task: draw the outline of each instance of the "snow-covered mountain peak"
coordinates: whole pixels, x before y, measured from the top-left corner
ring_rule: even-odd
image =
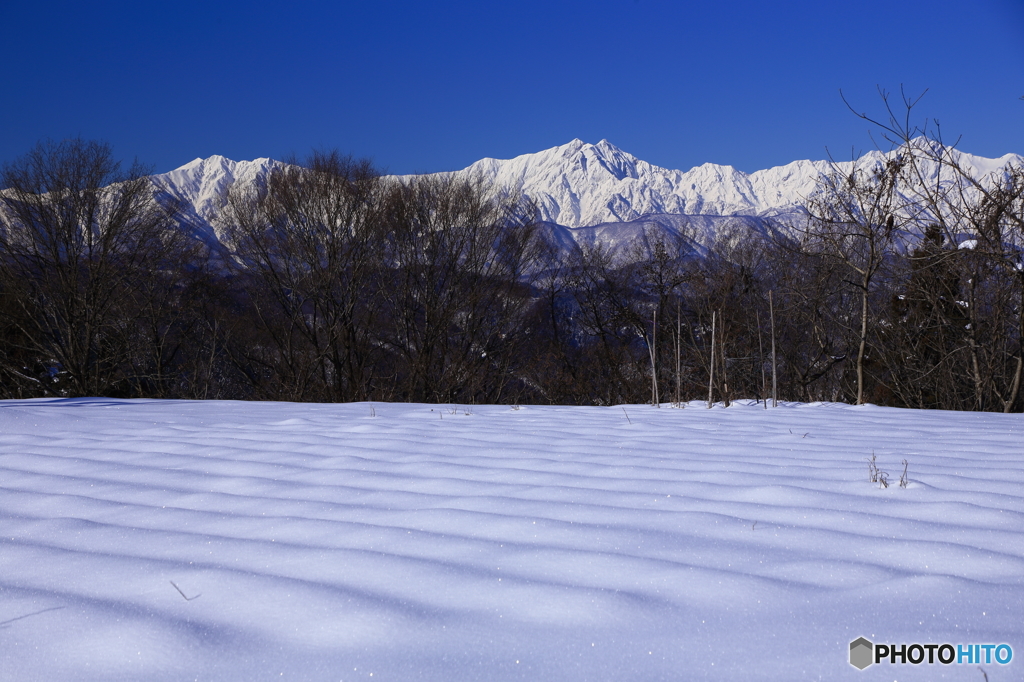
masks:
[[[218,154],[204,159],[198,158],[170,172],[152,176],[153,181],[165,198],[175,202],[182,214],[182,222],[195,228],[197,237],[211,245],[222,240],[214,226],[217,214],[224,205],[229,191],[234,184],[240,183],[244,186],[258,183],[270,170],[283,164],[268,158],[261,158],[250,161],[234,161]]]
[[[812,195],[822,175],[853,163],[868,166],[882,162],[895,152],[870,151],[855,161],[801,160],[748,174],[727,165],[706,163],[686,171],[664,168],[645,162],[604,139],[594,144],[575,138],[566,144],[508,159],[485,158],[449,175],[477,179],[489,184],[519,192],[537,205],[540,219],[572,228],[636,221],[649,215],[768,216],[800,209]],[[254,183],[280,163],[267,158],[238,162],[219,156],[195,160],[171,172],[153,177],[168,195],[194,207],[193,217],[209,226],[230,189],[235,183]],[[996,159],[987,159],[948,149],[949,155],[978,179],[1003,170],[1008,164],[1024,165],[1024,159],[1012,153]],[[932,145],[936,142],[918,137],[911,145]],[[940,168],[925,171],[939,174]]]
[[[490,159],[473,165],[461,172],[480,176],[486,181],[516,189],[536,203],[543,219],[573,228],[616,222],[634,221],[646,215],[670,214],[737,216],[766,216],[798,210],[814,192],[822,175],[855,163],[863,167],[878,165],[901,151],[883,152],[875,149],[852,161],[826,160],[802,160],[748,174],[728,165],[705,163],[686,172],[659,167],[639,159],[606,140],[593,144],[576,139],[564,145],[507,160]],[[1000,172],[1009,164],[1023,165],[1024,161],[1019,155],[1009,154],[997,159],[986,159],[948,148],[948,156],[978,179]],[[921,136],[910,142],[911,146],[934,147],[940,143]],[[923,169],[936,178],[942,169],[936,167]]]
[[[619,221],[631,221],[652,213],[696,213],[727,214],[756,212],[758,202],[751,194],[747,176],[731,167],[705,164],[686,173],[659,167],[637,158],[605,139],[593,144],[576,139],[564,145],[507,160],[484,159],[459,172],[480,177],[486,181],[518,190],[538,204],[543,219],[571,227],[579,227]]]

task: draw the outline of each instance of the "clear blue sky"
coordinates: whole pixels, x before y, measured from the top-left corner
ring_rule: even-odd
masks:
[[[838,159],[871,147],[867,125],[848,112],[838,95],[841,88],[858,108],[879,113],[876,85],[928,94],[919,106],[921,114],[939,118],[947,138],[961,135],[961,149],[990,157],[1024,150],[1024,0],[705,1],[622,0],[475,2],[218,2],[0,2],[0,162],[13,160],[43,138],[83,137],[111,142],[119,158],[140,160],[162,173],[198,157],[221,154],[237,160],[299,154],[320,146],[370,158],[390,173],[455,170],[485,156],[507,158],[580,139],[594,143],[603,138],[651,163],[684,170],[705,162],[729,164],[748,172],[802,158],[824,158],[827,146]]]

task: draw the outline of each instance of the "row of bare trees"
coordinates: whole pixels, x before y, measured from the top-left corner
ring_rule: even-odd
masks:
[[[196,247],[153,200],[151,182],[138,164],[123,173],[107,145],[75,140],[41,144],[23,158],[5,168],[2,177],[4,190],[0,207],[0,366],[4,397],[47,395],[171,395],[187,362],[182,358],[187,341],[205,322],[199,302],[203,282],[194,275],[193,264],[202,260]]]
[[[259,397],[301,400],[345,401],[374,399],[440,401],[469,397],[488,403],[501,400],[526,334],[521,320],[531,303],[528,268],[534,267],[540,242],[535,237],[532,215],[516,197],[491,194],[477,184],[439,177],[423,177],[402,181],[383,179],[364,162],[354,162],[335,153],[316,153],[303,165],[293,164],[270,177],[266,187],[252,187],[231,194],[223,218],[237,262],[231,287],[240,301],[231,335],[242,342],[223,345],[228,357]]]
[[[261,184],[233,189],[219,218],[229,253],[216,260],[179,227],[174,207],[154,202],[152,182],[138,166],[121,173],[107,146],[77,140],[43,144],[4,169],[0,227],[0,397],[93,396],[266,399],[306,401],[368,400],[596,404],[703,399],[721,400],[768,397],[776,369],[779,399],[867,402],[909,407],[1019,411],[1024,350],[1024,170],[1007,167],[997,177],[979,178],[953,149],[919,138],[892,116],[881,126],[892,138],[895,152],[833,167],[799,216],[754,230],[725,231],[714,236],[649,234],[625,251],[592,245],[568,250],[555,247],[523,198],[450,177],[384,178],[366,163],[328,152],[277,169]]]
[[[1024,344],[1024,171],[1012,163],[988,175],[971,166],[970,159],[943,141],[937,125],[916,127],[910,123],[916,100],[903,96],[894,109],[888,93],[880,91],[886,116],[878,119],[856,114],[874,125],[890,149],[890,154],[847,164],[833,164],[833,172],[822,179],[808,206],[810,219],[795,235],[799,250],[839,270],[842,281],[858,300],[858,310],[848,306],[846,327],[857,327],[856,399],[919,407],[1019,411]]]

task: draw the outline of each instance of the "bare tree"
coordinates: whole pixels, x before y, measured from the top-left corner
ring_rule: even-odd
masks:
[[[384,189],[379,175],[367,160],[356,160],[332,151],[314,153],[301,164],[294,160],[271,173],[265,185],[233,189],[221,219],[227,226],[237,265],[235,274],[248,294],[249,309],[264,341],[232,346],[236,361],[263,396],[300,400],[360,400],[370,398],[379,356],[378,330],[383,249],[381,205]]]
[[[107,144],[76,139],[43,143],[3,168],[0,198],[0,289],[4,297],[5,328],[14,335],[21,362],[4,367],[9,377],[43,394],[78,396],[139,394],[139,377],[133,369],[133,359],[146,352],[138,348],[140,325],[153,315],[165,312],[175,304],[169,292],[180,285],[186,262],[198,260],[198,254],[190,251],[188,238],[174,224],[172,211],[155,203],[152,183],[138,163],[123,172]]]
[[[868,345],[872,297],[880,270],[889,258],[896,253],[900,232],[907,222],[905,207],[897,187],[908,159],[898,154],[888,158],[854,161],[847,165],[833,163],[831,172],[820,179],[818,188],[808,202],[809,221],[804,231],[804,247],[812,253],[818,254],[845,267],[852,276],[844,281],[858,292],[859,306],[855,327],[857,341],[856,360],[856,405],[864,402],[865,373],[864,368]]]
[[[462,181],[450,177],[426,176],[390,182],[384,204],[387,283],[379,294],[387,304],[388,318],[385,346],[394,357],[396,395],[408,400],[471,400],[498,401],[513,372],[519,346],[527,331],[521,323],[531,304],[528,285],[542,248],[536,237],[532,205],[517,196],[489,188],[478,181]]]
[[[886,142],[904,158],[904,179],[901,191],[906,198],[906,214],[921,237],[922,245],[913,255],[918,294],[932,298],[929,320],[949,328],[958,325],[967,332],[958,335],[964,344],[953,343],[939,359],[948,372],[957,366],[957,357],[969,358],[967,371],[973,382],[975,409],[986,409],[991,395],[1003,411],[1010,411],[1019,403],[1024,365],[1024,276],[1021,255],[1024,244],[1024,169],[1014,164],[987,174],[977,172],[953,144],[944,143],[937,121],[914,124],[914,109],[924,95],[909,98],[903,90],[895,103],[888,92],[879,90],[885,114],[876,118],[852,109],[857,116],[875,125]],[[919,283],[930,280],[937,291],[922,292]],[[921,277],[926,268],[944,273],[943,277]],[[951,279],[956,281],[957,292],[949,290]],[[966,314],[969,322],[964,326],[961,319]],[[947,295],[959,303],[942,299]]]

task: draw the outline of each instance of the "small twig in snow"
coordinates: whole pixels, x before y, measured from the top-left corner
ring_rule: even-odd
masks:
[[[14,622],[50,611],[59,610],[66,608],[65,606],[57,606],[44,609],[31,613],[20,616],[4,621],[0,622],[0,628],[5,628],[9,627],[9,624]]]
[[[198,594],[192,597],[187,597],[183,591],[172,581],[169,581],[170,583],[186,601],[191,601],[198,598],[202,594]]]
[[[873,482],[878,482],[878,475],[879,471],[876,464],[876,456],[873,452],[871,458],[867,460],[869,463],[869,481],[875,483]]]
[[[627,418],[627,420],[631,426],[631,421],[628,416],[628,414],[625,409],[624,407],[622,408],[624,413]]]

